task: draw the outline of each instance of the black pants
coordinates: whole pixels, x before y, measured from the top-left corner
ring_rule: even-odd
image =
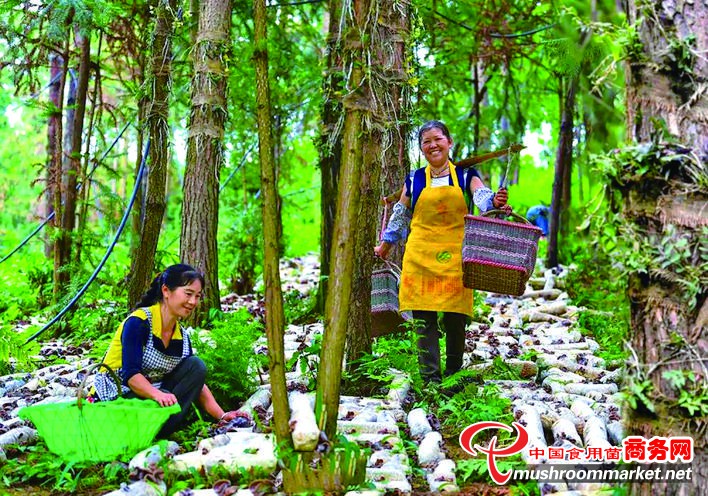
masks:
[[[418,336],[418,359],[421,376],[425,382],[441,382],[440,351],[439,339],[441,335],[438,329],[438,319],[437,312],[429,311],[413,311],[413,318],[423,320],[422,326],[416,329]],[[467,320],[467,316],[463,314],[444,312],[442,321],[446,337],[446,368],[445,375],[452,375],[462,367],[463,356],[465,345],[465,328]]]
[[[202,390],[205,383],[206,373],[206,367],[203,361],[198,357],[193,355],[184,359],[170,374],[166,375],[162,382],[160,389],[165,392],[169,392],[175,395],[181,408],[180,412],[170,416],[159,432],[157,437],[162,438],[167,437],[178,429],[184,421],[189,411],[190,406],[197,400]],[[137,397],[131,390],[131,393],[125,395],[125,397]]]

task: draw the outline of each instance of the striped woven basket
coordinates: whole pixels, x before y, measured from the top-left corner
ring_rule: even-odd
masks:
[[[493,210],[484,213],[480,216],[469,215],[465,216],[465,232],[463,248],[463,283],[465,287],[497,293],[517,296],[524,293],[526,284],[533,272],[536,260],[539,239],[542,233],[540,229],[532,225],[523,217],[514,213],[509,214],[519,222],[512,222],[490,216],[506,213],[501,210]]]
[[[400,280],[400,269],[394,264],[384,260],[382,265],[372,271],[371,309],[372,321],[372,337],[380,336],[397,332],[403,332],[405,328],[402,324],[413,317],[409,312],[399,313],[398,293]]]

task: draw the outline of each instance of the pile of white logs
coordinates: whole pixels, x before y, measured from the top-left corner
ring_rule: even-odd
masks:
[[[289,259],[281,259],[279,267],[281,280],[281,285],[283,293],[296,292],[303,296],[308,295],[317,285],[320,275],[318,255],[314,254],[309,254],[302,257],[297,257]],[[264,303],[263,294],[263,282],[261,279],[253,290],[253,294],[240,295],[233,293],[221,297],[221,307],[224,312],[234,311],[246,307],[253,315],[258,315]]]
[[[492,309],[490,317],[491,325],[474,324],[472,328],[475,344],[474,355],[490,362],[474,366],[481,368],[491,366],[491,360],[498,355],[532,381],[493,381],[511,401],[515,419],[527,428],[530,438],[528,449],[522,453],[522,458],[529,464],[548,463],[547,456],[538,458],[528,455],[531,448],[542,448],[548,454],[548,445],[566,448],[607,447],[620,445],[624,435],[621,420],[621,400],[618,393],[618,384],[621,380],[620,364],[608,364],[594,353],[600,348],[596,341],[582,335],[576,328],[578,309],[568,303],[568,295],[562,290],[564,272],[545,271],[545,277],[530,280],[532,286],[520,299],[498,300]],[[597,485],[550,483],[540,485],[542,494],[573,494],[577,491],[597,489]],[[519,360],[517,356],[526,356],[528,360]],[[554,459],[553,463],[565,463]]]
[[[77,390],[84,376],[84,371],[91,361],[78,355],[70,355],[66,353],[67,348],[60,340],[46,345],[41,349],[42,355],[35,357],[38,361],[55,352],[68,361],[68,363],[43,367],[30,373],[18,373],[0,377],[0,461],[5,460],[4,447],[13,444],[29,444],[37,441],[37,431],[27,423],[18,417],[19,410],[26,406],[36,404],[54,403],[62,401],[70,401],[77,396]]]
[[[543,277],[531,279],[527,292],[519,298],[489,296],[488,301],[492,307],[488,324],[474,323],[468,328],[466,368],[487,369],[497,356],[520,373],[521,381],[493,381],[512,402],[514,417],[526,427],[532,441],[529,446],[547,449],[548,445],[571,448],[619,446],[623,437],[618,389],[621,373],[618,364],[608,364],[595,354],[600,346],[596,341],[581,334],[576,325],[579,309],[571,305],[563,284],[565,272],[546,271]],[[387,491],[411,492],[411,462],[404,448],[398,424],[406,420],[416,451],[417,465],[423,469],[431,492],[456,491],[455,462],[445,457],[441,434],[433,429],[424,410],[417,407],[406,414],[401,406],[410,389],[409,379],[400,372],[392,371],[394,377],[386,399],[341,397],[338,430],[349,438],[373,449],[367,468],[367,479],[376,487],[376,491],[350,492],[350,496],[376,494]],[[5,457],[2,447],[10,444],[35,442],[37,432],[17,417],[19,409],[29,404],[62,401],[75,398],[77,389],[89,361],[81,356],[62,355],[62,342],[50,343],[69,363],[44,367],[32,373],[0,377],[0,461]],[[169,470],[209,474],[218,466],[233,474],[243,474],[244,470],[272,474],[278,471],[273,436],[258,432],[252,427],[202,440],[194,452],[177,454],[177,446],[171,446],[167,453]],[[303,352],[323,331],[322,323],[300,326],[288,326],[285,335],[285,354],[288,361],[299,353],[300,362],[286,376],[290,392],[292,438],[297,450],[312,450],[321,438],[315,421],[313,393],[302,393],[310,378],[307,374],[319,357]],[[240,408],[255,417],[266,412],[265,422],[273,415],[268,373],[260,370],[261,386]],[[309,271],[317,270],[309,260],[280,267],[292,283],[312,286]],[[164,485],[138,482],[114,491],[112,495],[165,495]],[[540,484],[542,493],[575,494],[595,487],[588,484]],[[161,451],[153,447],[135,457],[131,466],[146,469],[160,460]],[[535,458],[527,450],[522,456],[530,464],[549,462],[547,457]],[[215,492],[210,489],[184,493],[198,496],[213,496]],[[257,350],[265,351],[267,344],[264,338],[255,344]],[[238,490],[237,495],[253,494],[248,490]],[[52,349],[46,348],[42,354],[52,354]]]

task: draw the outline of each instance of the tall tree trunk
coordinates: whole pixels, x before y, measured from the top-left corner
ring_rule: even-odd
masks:
[[[551,214],[548,244],[547,267],[555,267],[559,264],[558,249],[559,236],[564,232],[559,228],[563,225],[562,218],[567,215],[566,211],[570,206],[564,203],[564,186],[570,171],[572,160],[573,126],[573,117],[575,105],[575,98],[578,82],[578,77],[574,76],[569,84],[563,107],[558,146],[556,155],[555,170],[552,194]]]
[[[204,272],[206,283],[204,303],[194,318],[193,322],[199,322],[203,311],[209,308],[220,309],[217,239],[219,201],[219,174],[224,158],[224,132],[227,115],[227,89],[228,77],[226,63],[230,50],[231,0],[205,0],[200,3],[199,25],[196,44],[194,50],[194,74],[192,92],[192,107],[190,119],[186,169],[184,183],[180,255],[183,262],[193,265]]]
[[[150,150],[145,209],[140,232],[140,240],[132,260],[131,274],[128,286],[128,305],[134,305],[149,285],[154,269],[155,256],[166,205],[166,182],[169,157],[170,130],[168,125],[169,111],[169,98],[172,75],[171,69],[172,55],[171,39],[174,29],[175,14],[177,10],[177,0],[159,0],[157,8],[149,73],[150,87],[152,91],[147,118],[150,136]]]
[[[267,23],[265,0],[254,0],[254,10],[255,44],[254,53],[257,89],[257,114],[259,145],[259,158],[261,169],[261,185],[263,193],[263,208],[264,266],[263,275],[265,288],[266,316],[266,330],[269,358],[269,373],[273,400],[274,418],[274,429],[279,446],[292,447],[289,422],[290,415],[285,376],[284,323],[283,302],[279,269],[280,239],[278,235],[279,217],[277,202],[277,187],[272,136],[272,120],[268,74]]]
[[[627,5],[629,20],[635,25],[643,50],[632,53],[627,72],[627,124],[628,138],[644,145],[649,141],[667,151],[659,158],[647,155],[643,164],[626,164],[629,180],[622,186],[624,218],[639,242],[654,246],[659,257],[667,259],[670,251],[685,243],[693,254],[678,265],[667,263],[630,274],[629,293],[631,301],[631,343],[637,359],[633,372],[635,380],[650,381],[652,388],[647,394],[657,413],[651,416],[636,410],[630,410],[629,432],[645,437],[692,436],[694,441],[693,481],[689,484],[656,482],[630,485],[630,493],[638,495],[708,495],[708,457],[706,449],[705,413],[700,417],[677,404],[677,397],[684,396],[705,404],[708,346],[708,304],[705,277],[705,258],[700,257],[699,247],[705,244],[707,185],[708,139],[708,96],[705,91],[708,78],[708,2],[667,2],[630,0]],[[701,378],[698,384],[687,381],[683,387],[674,388],[664,375],[667,371],[676,374],[682,368],[684,375],[692,372]],[[663,132],[655,124],[665,122],[665,128],[682,146],[663,144]],[[642,176],[655,169],[651,182]],[[632,167],[643,168],[641,173],[632,176]]]
[[[61,83],[59,93],[59,107],[58,112],[60,119],[58,120],[55,135],[55,141],[53,149],[52,166],[53,192],[54,192],[53,207],[55,215],[51,223],[50,236],[53,240],[53,245],[54,251],[52,255],[53,259],[53,303],[57,302],[61,293],[61,287],[59,283],[61,268],[59,253],[60,251],[58,236],[61,232],[61,226],[63,211],[63,158],[64,152],[63,139],[64,125],[61,118],[63,114],[64,104],[64,92],[67,79],[70,53],[70,40],[67,36],[64,46],[62,75],[60,79]],[[66,127],[70,127],[69,123]]]
[[[79,212],[78,219],[76,247],[74,259],[74,263],[78,266],[81,260],[83,241],[86,224],[91,187],[89,179],[87,176],[90,161],[91,145],[97,113],[98,113],[100,123],[100,89],[101,85],[100,70],[100,62],[96,64],[92,102],[87,131],[87,138],[84,146],[83,161],[79,177],[81,181],[81,186],[78,192]],[[100,33],[96,60],[100,61],[102,42],[102,33]]]
[[[335,227],[333,235],[329,285],[325,308],[325,324],[316,395],[316,412],[319,424],[329,439],[333,439],[336,431],[343,357],[355,287],[354,278],[363,276],[355,270],[355,265],[362,264],[365,280],[362,285],[370,284],[372,257],[375,238],[376,217],[383,157],[381,144],[385,143],[386,116],[379,106],[388,105],[380,97],[386,93],[378,75],[374,75],[376,68],[368,62],[378,59],[378,49],[385,50],[383,46],[373,45],[371,40],[376,39],[379,17],[371,18],[386,9],[383,2],[364,0],[353,0],[352,5],[352,26],[348,27],[343,49],[345,67],[351,67],[346,86],[351,91],[342,99],[345,111],[340,182],[349,186],[338,191]],[[355,296],[364,298],[363,305],[367,308],[366,319],[370,316],[370,287]]]
[[[58,136],[61,134],[62,100],[60,91],[62,87],[62,80],[61,82],[63,60],[61,56],[54,54],[50,55],[50,80],[49,97],[52,107],[48,118],[47,131],[47,151],[46,182],[44,195],[46,207],[45,214],[45,218],[49,217],[54,211],[55,180],[53,176],[55,169],[55,159],[58,155],[56,148]],[[45,245],[45,256],[48,258],[53,256],[54,248],[54,240],[49,231],[47,229],[44,241]]]
[[[58,260],[59,269],[58,278],[55,282],[55,295],[70,281],[70,271],[66,270],[70,264],[72,247],[72,238],[76,222],[77,190],[76,191],[78,173],[80,173],[83,129],[90,74],[90,32],[81,33],[77,27],[75,31],[75,42],[80,51],[80,57],[76,99],[72,129],[71,146],[64,199],[64,208],[62,214],[61,229],[57,244],[58,249],[55,258],[55,265]]]
[[[340,18],[342,14],[340,1],[330,0],[328,14],[327,60],[323,85],[323,104],[321,113],[322,129],[319,139],[319,163],[321,174],[320,205],[321,211],[320,248],[320,279],[318,289],[318,306],[320,311],[324,311],[329,278],[332,241],[336,212],[336,203],[342,148],[341,134],[343,121],[341,93],[344,80],[341,47]]]
[[[135,205],[131,214],[131,230],[132,232],[130,250],[130,259],[133,260],[140,256],[138,251],[145,214],[145,196],[147,188],[147,183],[151,166],[148,159],[146,174],[144,172],[136,197]],[[147,95],[143,95],[137,102],[137,126],[135,142],[137,150],[143,150],[145,145],[145,128],[144,124],[146,123],[149,103]],[[137,176],[142,160],[141,153],[137,152],[134,167],[134,175]],[[139,74],[144,74],[144,67],[142,67]],[[130,297],[128,299],[128,305],[132,305]]]
[[[372,118],[377,124],[372,132],[371,139],[365,147],[364,164],[360,189],[360,211],[354,257],[359,263],[355,264],[349,312],[346,351],[348,369],[352,371],[352,363],[363,355],[371,352],[371,276],[373,261],[373,247],[378,241],[375,234],[383,208],[380,204],[381,191],[393,191],[402,184],[409,169],[407,138],[410,103],[408,78],[407,49],[410,39],[411,12],[409,3],[380,2],[375,30],[377,45],[370,48],[375,55],[370,86],[376,88],[370,97]],[[397,247],[389,259],[400,266],[403,250]]]

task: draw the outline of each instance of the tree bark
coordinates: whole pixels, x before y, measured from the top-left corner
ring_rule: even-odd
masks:
[[[53,207],[55,215],[51,223],[50,236],[53,240],[53,246],[54,250],[52,255],[54,264],[53,269],[53,302],[56,303],[61,293],[61,287],[59,283],[61,268],[59,253],[60,249],[58,236],[61,232],[61,225],[63,213],[63,159],[64,151],[63,141],[64,125],[62,121],[62,117],[64,108],[64,92],[67,79],[70,51],[70,40],[67,36],[64,46],[62,75],[60,79],[61,83],[59,91],[59,106],[58,111],[59,119],[55,134],[55,141],[53,149],[54,153],[52,160],[53,200]]]
[[[636,25],[641,47],[631,54],[626,74],[627,90],[627,136],[636,142],[665,146],[664,134],[667,130],[682,146],[672,145],[661,163],[661,169],[653,181],[637,179],[618,186],[622,194],[624,219],[643,242],[672,238],[657,248],[660,254],[682,240],[692,247],[705,243],[704,231],[708,223],[705,207],[707,201],[705,164],[708,160],[708,97],[705,90],[708,77],[708,62],[704,55],[708,47],[708,2],[641,2],[630,0],[627,9],[630,22]],[[692,258],[674,269],[671,265],[647,271],[636,271],[630,275],[629,292],[631,303],[631,343],[637,359],[633,373],[653,384],[649,399],[656,405],[656,415],[648,415],[635,410],[630,410],[629,433],[641,435],[648,439],[654,436],[692,436],[694,441],[693,481],[689,484],[669,484],[662,482],[630,485],[630,493],[637,495],[708,495],[708,463],[706,449],[705,417],[691,416],[687,409],[677,406],[676,399],[680,392],[669,383],[663,375],[667,371],[685,370],[700,374],[704,396],[708,347],[705,330],[708,326],[708,307],[705,282],[692,297],[683,281],[689,276],[686,271],[701,264],[697,251]],[[656,124],[662,121],[666,124],[664,130]],[[694,389],[689,394],[695,397],[699,393]]]
[[[218,224],[219,174],[224,158],[224,130],[227,117],[227,88],[228,78],[226,63],[230,48],[231,0],[205,0],[200,3],[199,25],[197,39],[194,51],[194,76],[192,85],[192,106],[190,119],[186,169],[184,183],[180,256],[182,261],[192,265],[204,272],[206,284],[204,301],[199,311],[192,317],[192,322],[199,322],[205,310],[211,308],[220,309],[220,300],[218,278],[218,253],[216,244]]]
[[[149,73],[150,87],[152,91],[147,116],[151,144],[150,149],[147,188],[145,195],[145,212],[141,220],[140,239],[132,260],[131,274],[128,285],[128,305],[132,306],[138,301],[141,295],[148,287],[154,271],[155,256],[166,205],[166,183],[169,160],[170,130],[168,123],[169,113],[169,100],[172,77],[172,45],[171,40],[174,30],[173,25],[177,8],[177,0],[160,0],[157,7]]]
[[[318,305],[320,312],[324,311],[330,271],[330,260],[336,211],[337,188],[342,151],[341,132],[343,114],[340,94],[344,80],[342,62],[340,25],[341,1],[330,0],[328,14],[329,21],[327,43],[327,56],[326,71],[323,84],[323,104],[321,113],[322,129],[319,139],[319,163],[321,174],[320,204],[321,210],[320,264],[320,279],[318,289]]]
[[[370,63],[391,47],[372,43],[377,38],[378,20],[385,22],[385,17],[370,18],[387,10],[383,2],[362,0],[352,2],[352,24],[343,35],[343,51],[344,67],[351,67],[345,87],[350,90],[343,100],[345,114],[340,175],[340,184],[347,184],[347,188],[339,188],[337,202],[335,226],[330,256],[331,266],[328,292],[325,307],[325,328],[320,359],[316,397],[316,412],[319,424],[329,439],[333,439],[336,431],[343,357],[347,334],[367,331],[370,327],[370,279],[377,220],[376,215],[380,193],[380,177],[384,156],[383,150],[392,142],[389,135],[390,115],[383,110],[391,107],[386,99],[387,88],[378,72],[383,68]],[[364,321],[357,323],[358,330],[350,328],[350,316],[358,311]]]
[[[77,46],[80,50],[80,59],[76,98],[72,128],[71,145],[66,185],[63,197],[64,203],[62,214],[60,234],[57,241],[57,249],[55,253],[55,265],[59,266],[58,278],[54,280],[54,292],[56,296],[70,280],[70,271],[67,270],[71,260],[72,238],[76,222],[77,192],[77,179],[81,166],[81,154],[83,139],[83,129],[90,72],[90,32],[82,33],[76,28],[75,37]]]
[[[130,253],[130,259],[133,260],[140,256],[138,250],[145,216],[147,184],[151,166],[150,162],[148,161],[145,172],[138,190],[133,210],[131,214],[131,229],[132,231]],[[147,95],[143,95],[137,102],[137,121],[138,125],[135,139],[137,150],[144,150],[145,144],[145,125],[147,118],[149,104]],[[136,160],[134,166],[134,175],[137,176],[142,160],[141,152],[136,154]],[[144,82],[145,68],[143,64],[138,71],[140,80]],[[127,305],[131,306],[130,288]]]
[[[573,117],[575,106],[575,96],[579,78],[575,75],[569,85],[563,108],[558,146],[556,154],[555,170],[552,195],[551,214],[548,243],[547,267],[555,267],[559,264],[558,249],[559,236],[564,233],[560,228],[563,224],[562,217],[566,216],[569,205],[564,203],[564,186],[569,175],[567,171],[571,169],[572,159],[573,127]]]
[[[47,150],[46,183],[44,195],[46,207],[45,214],[45,218],[49,217],[54,211],[54,198],[56,186],[56,181],[54,178],[55,168],[55,160],[58,155],[57,149],[57,141],[61,133],[62,101],[61,93],[62,83],[62,70],[63,60],[61,56],[54,54],[50,56],[50,80],[49,97],[52,107],[51,111],[49,114],[47,128]],[[47,231],[44,239],[45,247],[45,256],[48,258],[53,256],[54,248],[54,240],[49,231]]]
[[[354,257],[356,261],[350,301],[346,347],[347,369],[353,373],[356,360],[371,352],[371,275],[374,262],[373,248],[378,242],[376,235],[383,209],[380,200],[382,191],[388,191],[402,184],[409,169],[407,138],[410,112],[410,101],[408,79],[407,48],[410,38],[410,3],[380,2],[377,22],[375,27],[377,44],[370,49],[376,56],[372,66],[370,87],[376,88],[368,98],[371,103],[371,119],[377,123],[370,131],[370,138],[362,144],[364,151],[360,190],[360,207]],[[400,266],[402,258],[402,246],[397,246],[388,259]]]
[[[257,96],[257,114],[259,145],[259,157],[261,168],[261,186],[263,193],[264,277],[266,310],[266,332],[268,344],[269,366],[274,415],[274,429],[279,445],[292,448],[289,421],[290,411],[285,376],[284,323],[284,312],[279,268],[280,240],[278,235],[279,213],[277,202],[277,181],[275,172],[274,155],[272,136],[272,120],[268,74],[267,23],[265,0],[254,0],[254,10],[255,42],[254,57],[256,70]]]
[[[81,261],[84,233],[86,228],[86,224],[91,188],[89,177],[87,177],[90,159],[92,138],[96,121],[100,121],[100,109],[101,105],[100,98],[101,79],[100,74],[100,63],[96,65],[95,72],[92,102],[87,131],[87,138],[84,146],[83,161],[80,176],[82,186],[78,191],[79,212],[78,219],[76,248],[74,258],[74,263],[78,265]],[[97,57],[100,62],[102,42],[102,32],[99,37]],[[98,113],[99,118],[95,119]]]

